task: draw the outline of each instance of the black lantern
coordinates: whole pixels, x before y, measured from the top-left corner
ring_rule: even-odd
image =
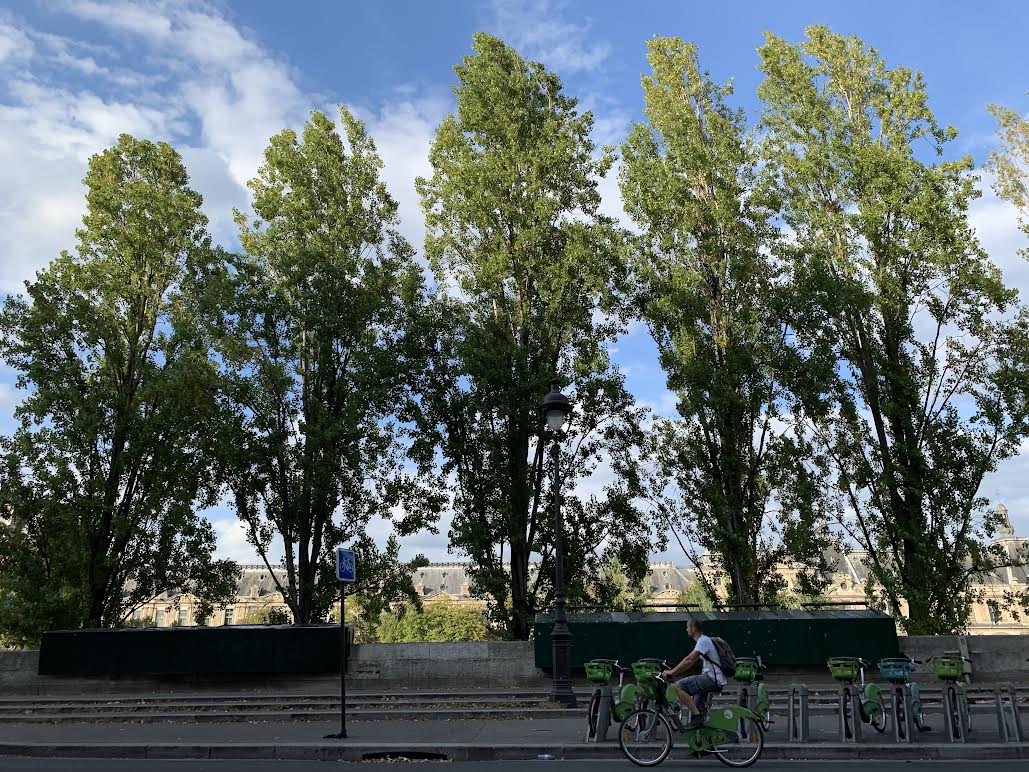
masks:
[[[560,497],[560,441],[572,410],[571,401],[561,392],[559,381],[551,380],[551,390],[545,397],[539,409],[545,418],[553,438],[551,453],[553,472],[552,494],[553,498],[555,555],[554,560],[555,582],[553,625],[551,634],[553,661],[553,686],[549,696],[550,700],[570,707],[575,706],[576,700],[571,681],[571,657],[572,635],[567,623],[565,590],[563,571],[563,524]]]

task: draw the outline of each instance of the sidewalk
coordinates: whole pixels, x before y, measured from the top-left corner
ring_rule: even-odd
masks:
[[[532,759],[544,754],[560,759],[620,759],[616,730],[611,730],[605,743],[585,743],[583,719],[552,719],[500,721],[478,720],[440,721],[429,719],[421,721],[348,721],[348,740],[324,739],[327,734],[340,731],[338,722],[172,723],[123,724],[0,725],[0,756],[124,758],[301,759],[359,760],[391,754],[458,761]],[[999,744],[994,733],[976,731],[987,741],[964,744],[943,743],[939,734],[909,746],[890,742],[890,735],[867,736],[859,746],[835,743],[829,724],[821,721],[811,730],[815,741],[805,744],[785,744],[782,724],[767,735],[764,758],[809,759],[880,758],[899,759],[1029,759],[1029,744]],[[687,751],[680,746],[673,750],[673,758],[686,758]]]

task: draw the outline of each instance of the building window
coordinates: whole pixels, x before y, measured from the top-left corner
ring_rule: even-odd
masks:
[[[671,589],[671,587],[670,583],[666,583],[665,585],[665,589],[666,591]]]
[[[187,621],[187,609],[183,608],[179,610],[178,619],[178,624],[181,626],[185,626]]]
[[[224,625],[231,625],[232,623],[234,610],[231,606],[225,609],[224,616]]]
[[[714,586],[720,586],[721,584],[721,578],[720,576],[716,576],[713,578],[713,582]]]
[[[158,610],[156,613],[156,618],[155,623],[157,627],[161,627],[165,625],[165,610]]]
[[[136,621],[141,619],[141,608],[135,608],[132,613],[132,619]]]
[[[991,624],[995,625],[999,624],[1000,620],[998,611],[994,605],[988,603],[987,608]]]

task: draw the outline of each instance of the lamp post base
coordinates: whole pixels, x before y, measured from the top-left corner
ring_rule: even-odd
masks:
[[[553,684],[548,700],[564,705],[566,707],[576,707],[576,699],[571,680],[571,655],[572,635],[564,618],[563,608],[560,607],[557,620],[551,633],[553,660]]]

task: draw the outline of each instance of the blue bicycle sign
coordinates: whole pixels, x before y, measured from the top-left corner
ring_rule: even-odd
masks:
[[[356,578],[356,557],[354,551],[341,548],[337,548],[336,553],[336,557],[337,579],[342,582],[354,582]]]

